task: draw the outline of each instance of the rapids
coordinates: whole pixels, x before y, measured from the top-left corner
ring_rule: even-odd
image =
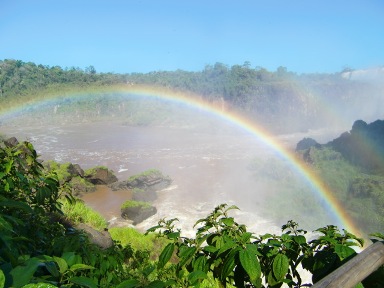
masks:
[[[14,136],[21,140],[30,140],[43,160],[53,159],[61,163],[70,162],[79,164],[84,170],[100,164],[106,166],[114,171],[119,180],[125,180],[130,176],[152,168],[158,169],[165,175],[170,176],[173,181],[170,187],[158,192],[158,198],[153,204],[157,207],[158,213],[137,226],[139,230],[143,231],[156,224],[160,218],[178,218],[181,229],[186,234],[190,234],[194,223],[199,219],[208,215],[217,204],[225,203],[237,205],[241,210],[234,213],[236,221],[247,225],[249,230],[256,233],[279,233],[281,224],[265,215],[258,215],[258,208],[268,196],[268,188],[258,184],[248,167],[251,159],[269,157],[275,153],[257,141],[254,136],[225,125],[208,129],[156,127],[135,127],[127,126],[117,122],[109,122],[33,125],[7,124],[0,127],[0,131],[10,137]],[[84,201],[90,206],[103,215],[108,221],[119,217],[121,203],[131,197],[129,192],[114,192],[104,187],[93,193],[84,196]],[[302,138],[302,134],[280,135],[280,140],[293,149],[298,141]]]

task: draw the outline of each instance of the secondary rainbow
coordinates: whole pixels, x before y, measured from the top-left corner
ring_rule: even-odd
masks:
[[[7,108],[7,110],[0,111],[0,119],[10,117],[22,112],[27,107],[31,107],[57,101],[63,98],[69,98],[73,97],[80,98],[91,93],[127,93],[140,96],[147,96],[175,102],[203,110],[235,125],[241,129],[253,135],[259,141],[271,148],[283,159],[288,161],[293,169],[306,181],[308,185],[316,195],[325,201],[328,210],[336,220],[338,225],[361,238],[361,233],[353,221],[347,214],[340,202],[335,198],[330,190],[314,171],[285,147],[273,136],[260,126],[239,114],[225,109],[220,103],[212,103],[205,100],[200,96],[195,94],[168,89],[161,87],[134,85],[126,84],[128,85],[120,85],[104,86],[89,90],[78,90],[62,92],[48,93],[40,95],[29,102]]]

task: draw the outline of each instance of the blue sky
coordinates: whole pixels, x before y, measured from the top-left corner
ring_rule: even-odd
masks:
[[[290,0],[217,1],[149,0],[19,0],[0,0],[0,59],[14,59],[52,66],[84,68],[92,64],[98,72],[110,72],[123,73],[181,69],[192,71],[202,70],[207,65],[219,62],[229,65],[242,64],[248,60],[252,67],[261,66],[273,72],[279,66],[285,66],[288,70],[300,73],[311,72],[337,72],[346,67],[361,69],[384,65],[384,0]]]

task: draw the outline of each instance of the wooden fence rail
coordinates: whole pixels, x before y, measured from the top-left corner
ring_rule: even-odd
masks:
[[[384,242],[376,242],[357,255],[340,267],[328,275],[311,287],[315,288],[350,288],[354,287],[384,264]]]

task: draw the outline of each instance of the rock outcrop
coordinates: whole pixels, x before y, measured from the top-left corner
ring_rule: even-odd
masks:
[[[122,205],[121,210],[121,215],[124,219],[128,219],[133,221],[133,225],[137,225],[137,224],[154,215],[158,212],[157,211],[156,207],[152,206],[146,202],[134,201],[127,201]]]
[[[114,244],[111,236],[109,232],[105,230],[101,232],[83,223],[80,223],[74,227],[75,229],[84,231],[87,235],[91,243],[92,243],[103,249],[107,249],[113,246]]]
[[[117,177],[116,177],[112,171],[105,167],[99,166],[93,168],[86,171],[85,178],[92,183],[96,185],[106,185],[111,184],[118,181]]]
[[[304,138],[298,142],[296,146],[296,151],[305,150],[306,150],[312,147],[319,148],[321,148],[321,145],[315,140],[311,138]]]
[[[136,201],[144,201],[149,202],[154,201],[157,197],[156,191],[158,191],[167,187],[171,184],[171,180],[168,176],[164,176],[160,171],[156,170],[148,170],[138,175],[132,176],[127,180],[114,183],[108,186],[114,191],[130,189],[132,190],[132,199]]]
[[[124,203],[121,208],[121,216],[125,219],[132,220],[134,225],[139,223],[151,216],[157,213],[156,208],[148,203],[154,201],[157,197],[156,191],[163,189],[169,186],[172,181],[168,176],[164,176],[159,170],[148,170],[138,175],[132,176],[128,180],[114,183],[108,186],[115,191],[128,189],[132,190],[132,200]]]

